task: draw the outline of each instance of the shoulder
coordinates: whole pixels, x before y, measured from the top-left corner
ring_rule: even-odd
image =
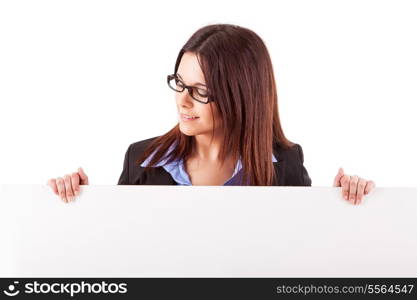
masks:
[[[304,163],[304,155],[303,150],[300,144],[295,143],[289,148],[285,148],[278,142],[274,142],[273,148],[273,152],[276,157],[278,161],[284,160],[288,162],[300,163]],[[135,142],[129,145],[128,151],[130,155],[136,156],[141,154],[155,139],[160,136],[156,136],[151,138]]]
[[[128,151],[130,155],[136,157],[145,151],[145,149],[159,136],[155,136],[157,137],[154,137],[139,141],[133,143],[129,145]]]
[[[281,180],[279,185],[294,186],[311,186],[312,181],[306,169],[303,164],[304,162],[304,156],[302,146],[296,143],[295,143],[289,148],[285,148],[278,145],[274,145],[274,152],[278,155],[277,159],[278,163],[277,168],[278,170],[279,168],[278,177],[281,176]]]
[[[174,184],[168,173],[164,169],[159,167],[155,168],[151,168],[148,173],[144,172],[145,168],[141,166],[137,165],[137,159],[141,157],[143,153],[146,149],[158,136],[135,142],[130,144],[126,152],[125,157],[123,170],[119,180],[118,184],[139,185],[152,184],[156,185],[163,184]]]
[[[303,163],[304,161],[304,157],[303,150],[300,144],[294,143],[293,144],[290,148],[284,148],[279,142],[275,142],[274,145],[274,153],[277,157],[278,162],[281,161],[285,160],[286,162],[293,163]]]
[[[134,170],[141,169],[141,167],[136,168],[135,163],[135,162],[143,153],[146,149],[158,136],[150,138],[144,140],[138,141],[130,144],[127,149],[125,155],[124,165],[126,169]]]

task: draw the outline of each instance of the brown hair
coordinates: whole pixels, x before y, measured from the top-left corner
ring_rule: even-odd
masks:
[[[284,136],[279,117],[276,86],[271,60],[267,49],[261,38],[251,30],[236,25],[224,24],[216,24],[203,27],[194,33],[179,52],[173,72],[177,72],[183,53],[188,52],[196,54],[205,78],[207,87],[214,101],[206,105],[216,105],[222,120],[223,140],[219,159],[223,164],[228,154],[236,161],[240,154],[242,163],[243,181],[249,185],[272,185],[276,179],[274,167],[271,159],[273,152],[273,143],[278,142],[281,148],[287,149],[295,145]],[[145,150],[136,162],[139,166],[149,155],[156,151],[145,171],[165,158],[168,163],[178,159],[186,160],[194,150],[194,137],[183,134],[177,125],[165,134],[156,138]],[[177,145],[171,152],[164,155],[173,143]]]

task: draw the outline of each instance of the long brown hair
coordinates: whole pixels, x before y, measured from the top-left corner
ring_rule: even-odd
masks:
[[[225,24],[216,24],[203,27],[193,34],[179,52],[173,73],[177,72],[183,53],[188,52],[196,54],[205,78],[207,87],[214,101],[206,105],[216,105],[222,122],[223,140],[219,160],[223,164],[227,156],[231,155],[234,162],[241,155],[243,178],[242,184],[264,186],[272,185],[275,180],[275,170],[271,159],[273,152],[273,143],[278,142],[280,147],[287,149],[295,145],[284,137],[280,122],[278,107],[276,85],[271,60],[267,49],[261,38],[254,32],[246,28],[235,25]],[[156,150],[145,171],[159,162],[164,158],[168,163],[178,159],[186,161],[195,148],[195,141],[193,137],[182,134],[178,124],[165,134],[154,139],[136,162],[138,166],[150,155]],[[176,147],[170,153],[166,153],[170,146],[175,143]]]

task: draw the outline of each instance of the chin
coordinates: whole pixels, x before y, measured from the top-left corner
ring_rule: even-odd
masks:
[[[182,134],[183,133],[185,135],[190,136],[194,136],[198,134],[199,133],[195,130],[191,128],[187,128],[187,126],[183,126],[180,122],[179,128]]]

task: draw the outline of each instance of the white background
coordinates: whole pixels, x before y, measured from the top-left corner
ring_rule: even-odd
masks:
[[[44,184],[50,178],[64,175],[82,166],[90,178],[90,184],[116,184],[121,172],[125,151],[130,143],[165,133],[176,124],[177,118],[173,92],[166,85],[166,75],[172,73],[177,53],[191,34],[204,25],[215,23],[232,23],[252,29],[265,41],[272,57],[277,81],[281,119],[286,136],[303,147],[306,167],[315,186],[331,186],[338,167],[343,166],[347,173],[374,180],[378,186],[415,186],[417,161],[414,155],[417,150],[414,131],[417,125],[415,103],[417,99],[417,40],[414,32],[417,27],[417,4],[413,1],[127,1],[0,1],[0,124],[1,128],[0,183],[29,183]]]

